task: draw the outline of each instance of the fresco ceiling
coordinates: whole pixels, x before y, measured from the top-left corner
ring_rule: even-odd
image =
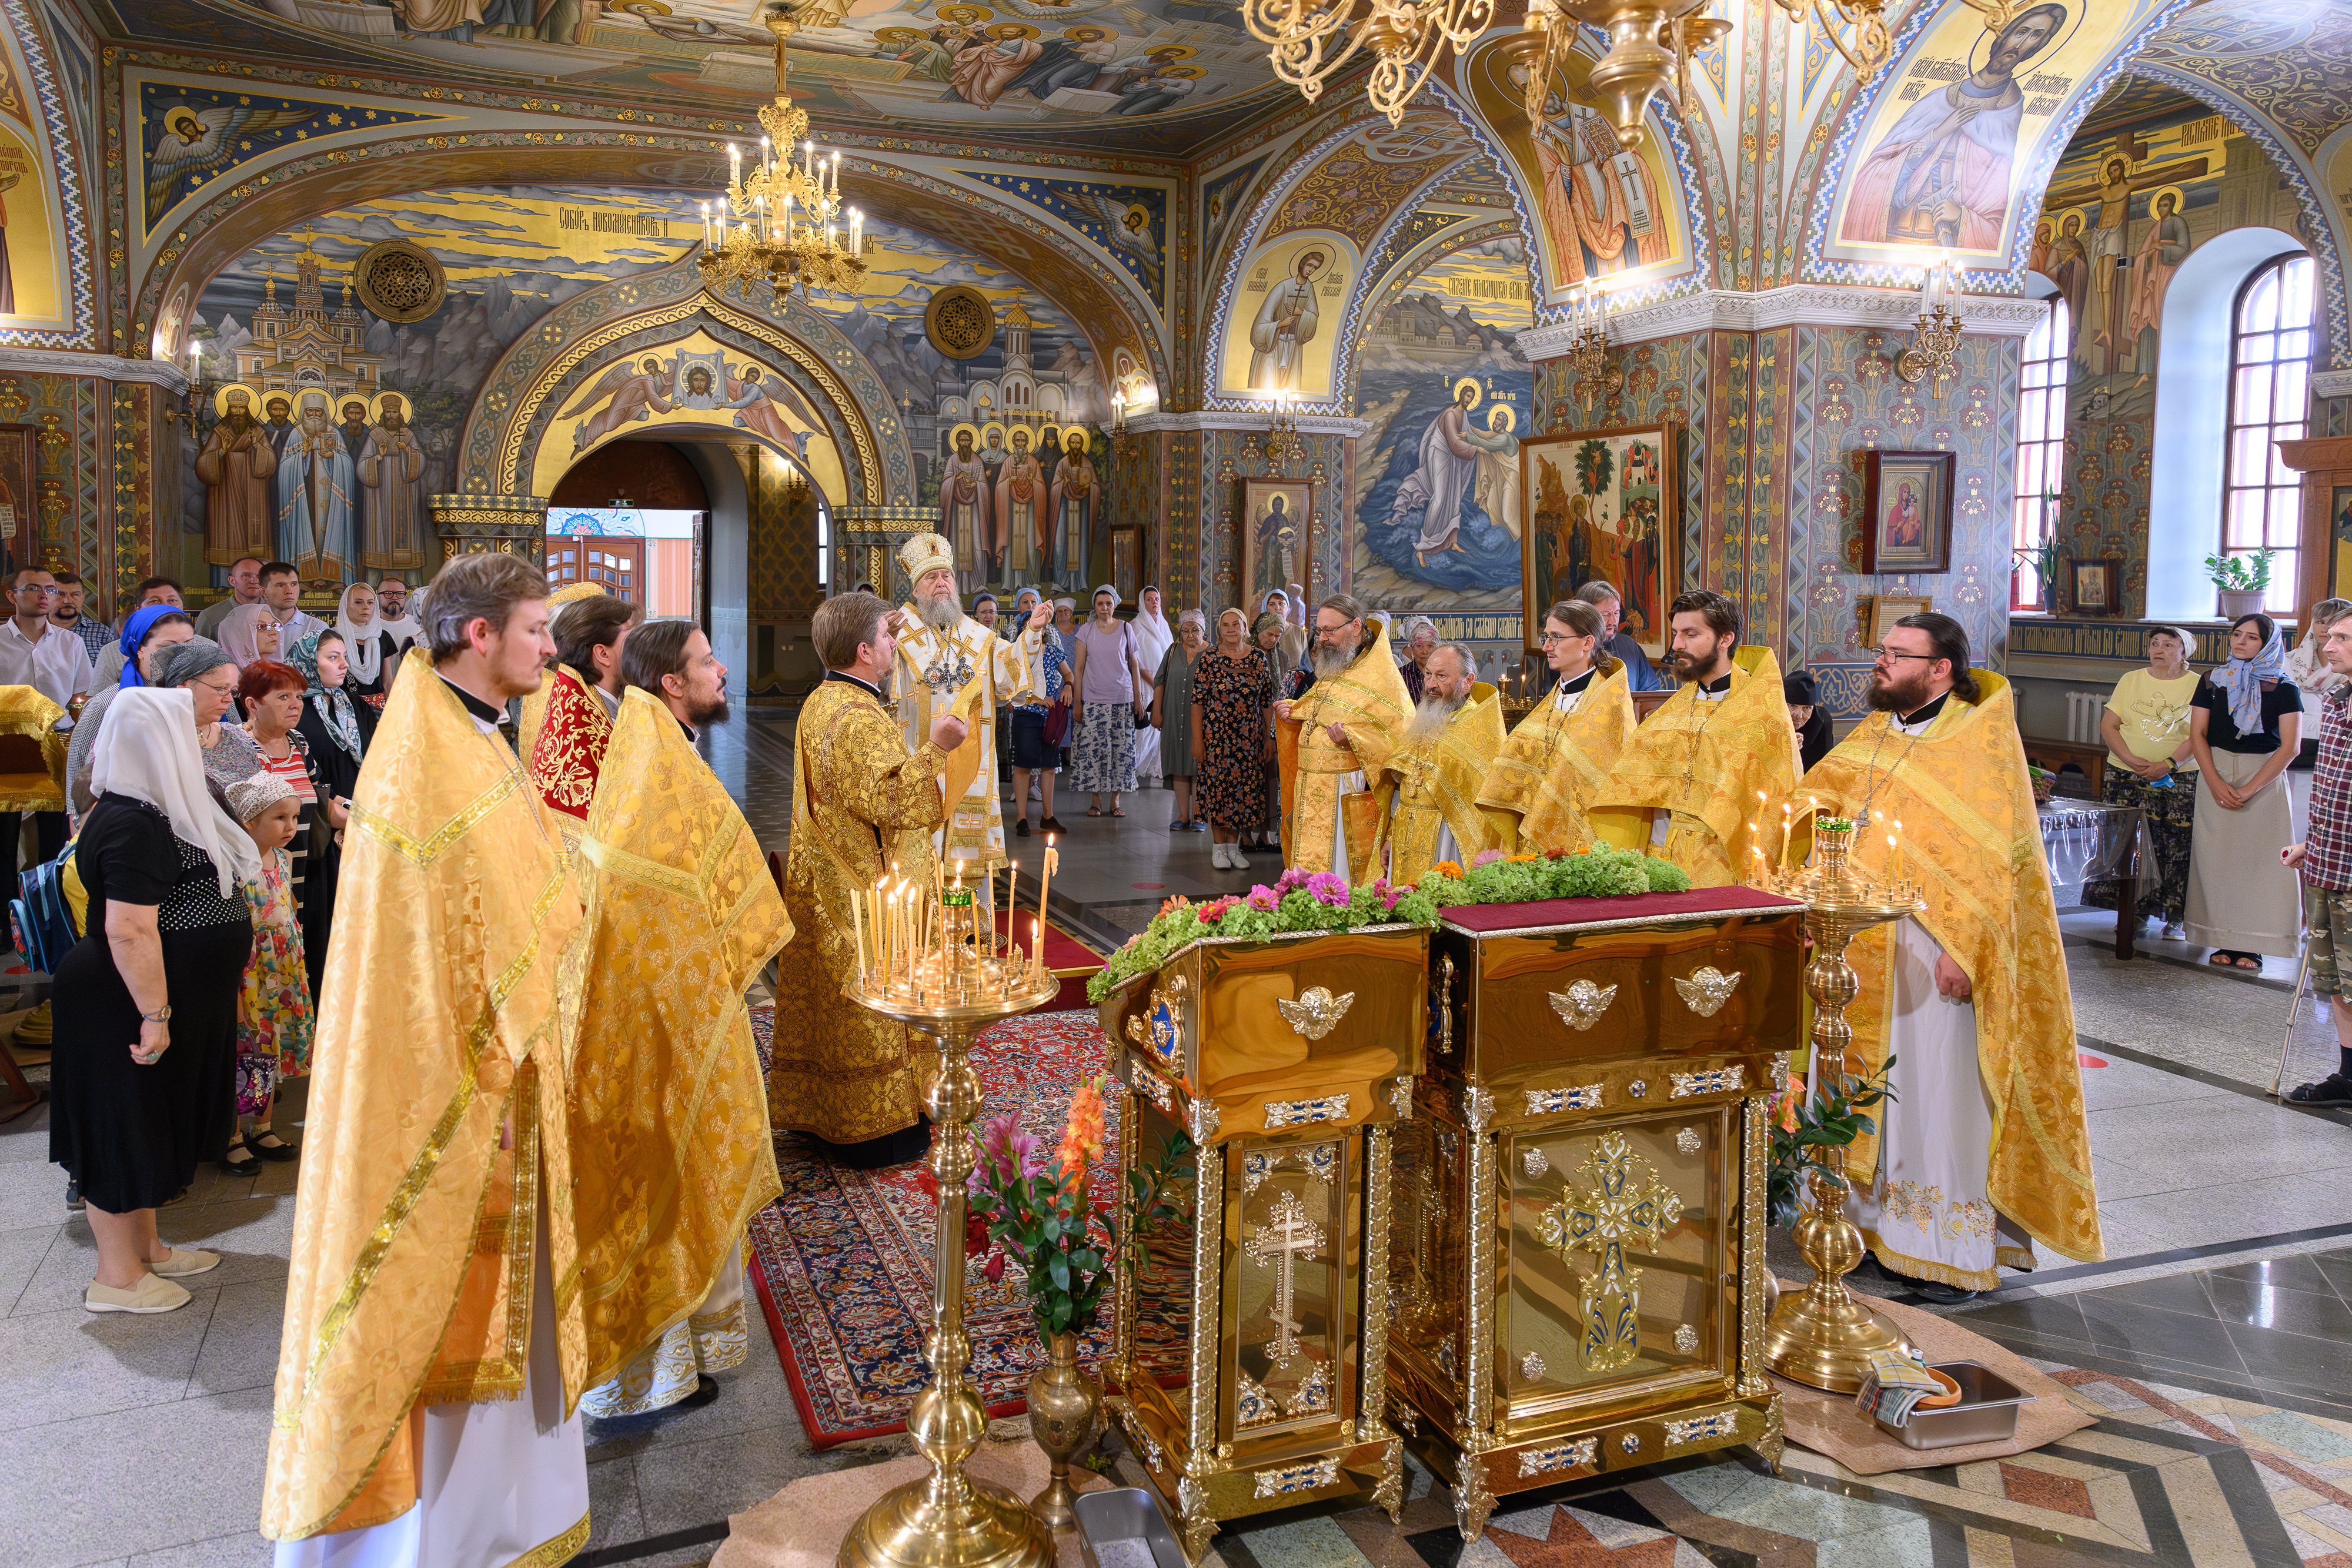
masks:
[[[1114,154],[1186,157],[1298,100],[1296,89],[1279,83],[1229,0],[826,0],[830,25],[806,26],[793,38],[792,87],[819,128],[953,137],[965,141],[1071,147]],[[765,0],[411,0],[397,7],[377,0],[83,0],[100,27],[118,37],[160,46],[244,54],[521,90],[546,90],[677,107],[724,102],[747,114],[772,91],[772,38],[758,20]]]

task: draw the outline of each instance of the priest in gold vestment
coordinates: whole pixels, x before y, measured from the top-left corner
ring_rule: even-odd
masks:
[[[1920,884],[1926,913],[1858,937],[1847,951],[1861,988],[1848,1012],[1855,1071],[1874,1076],[1893,1055],[1895,1096],[1874,1112],[1880,1128],[1848,1149],[1849,1213],[1885,1270],[1908,1278],[1927,1300],[1953,1303],[2000,1283],[1997,1268],[2031,1269],[2035,1247],[2083,1262],[2104,1257],[2068,977],[2011,688],[2000,676],[1969,668],[1966,632],[1948,616],[1906,615],[1886,633],[1868,697],[1874,713],[1804,777],[1801,795],[1856,821],[1855,861],[1880,874],[1899,852],[1901,875]]]
[[[716,1398],[719,1385],[707,1375],[740,1366],[747,1354],[741,1249],[750,1216],[780,1194],[762,1078],[745,991],[791,938],[793,929],[752,831],[688,734],[725,714],[724,666],[699,657],[708,642],[686,622],[658,621],[635,634],[625,664],[631,675],[583,839],[576,874],[585,905],[572,1105],[581,1242],[579,1280],[588,1336],[588,1415],[606,1419]]]
[[[1475,796],[1506,740],[1499,698],[1494,686],[1475,680],[1475,654],[1460,643],[1444,643],[1430,653],[1423,675],[1423,693],[1396,747],[1383,764],[1376,795],[1381,835],[1370,863],[1376,874],[1385,855],[1387,875],[1393,883],[1415,883],[1440,861],[1467,867],[1477,854],[1502,843],[1507,820],[1480,807]]]
[[[769,1103],[772,1126],[803,1132],[822,1143],[835,1164],[873,1169],[921,1156],[929,1138],[920,1121],[920,1044],[906,1027],[850,1001],[842,988],[856,974],[856,925],[849,894],[872,888],[890,867],[919,884],[930,876],[933,830],[941,822],[948,757],[965,740],[966,726],[951,712],[933,717],[925,744],[909,751],[880,685],[901,658],[893,635],[894,612],[874,594],[853,593],[826,600],[812,622],[812,643],[828,674],[804,703],[795,729],[793,815],[784,901],[798,937],[790,960],[780,967]]]
[[[558,655],[537,698],[544,699],[536,737],[524,755],[532,782],[570,846],[576,847],[593,800],[619,702],[621,657],[629,631],[642,617],[642,608],[602,593],[550,612]]]
[[[1042,603],[1008,640],[965,613],[958,595],[954,555],[948,540],[936,534],[920,534],[902,544],[898,553],[915,591],[893,629],[898,659],[885,689],[894,690],[896,712],[908,749],[918,747],[929,738],[935,722],[975,678],[982,683],[970,721],[979,756],[969,786],[948,806],[946,820],[934,838],[934,849],[972,881],[1006,862],[995,749],[998,705],[1033,701],[1044,684],[1042,642],[1053,615]]]
[[[1286,864],[1311,872],[1336,872],[1354,883],[1370,880],[1370,856],[1379,834],[1377,802],[1369,787],[1399,741],[1413,706],[1390,649],[1383,622],[1367,626],[1365,607],[1350,594],[1333,594],[1324,598],[1316,613],[1313,685],[1297,700],[1276,703],[1284,813],[1283,843]]]
[[[1777,836],[1782,806],[1789,801],[1799,772],[1795,737],[1788,719],[1779,668],[1768,648],[1738,648],[1740,622],[1737,608],[1721,593],[1697,589],[1676,597],[1671,607],[1673,672],[1682,685],[1671,698],[1634,730],[1608,776],[1595,789],[1587,811],[1596,838],[1614,848],[1645,850],[1682,869],[1697,887],[1730,886],[1751,875],[1757,852]]]
[[[1565,853],[1584,852],[1595,841],[1586,816],[1587,805],[1613,766],[1636,722],[1623,663],[1600,651],[1602,623],[1598,609],[1580,599],[1556,602],[1547,613],[1542,637],[1546,660],[1556,679],[1553,687],[1509,734],[1481,784],[1476,800],[1497,824],[1500,847],[1510,852]]]
[[[549,649],[544,577],[528,559],[487,553],[457,557],[440,570],[425,596],[432,651],[415,650],[392,692],[353,794],[341,871],[344,903],[324,969],[261,1520],[281,1568],[365,1562],[372,1568],[488,1568],[565,1561],[589,1539],[587,1470],[577,1402],[584,1385],[587,1342],[575,1273],[574,1161],[557,970],[581,915],[562,841],[497,727],[507,701],[537,686]]]

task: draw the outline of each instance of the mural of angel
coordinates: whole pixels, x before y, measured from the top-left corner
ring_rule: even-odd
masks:
[[[733,424],[771,441],[797,456],[804,454],[809,433],[817,425],[814,415],[795,391],[779,380],[772,385],[764,379],[762,366],[749,363],[729,368],[725,380],[726,407],[734,411]],[[784,420],[786,411],[798,415],[808,428],[795,432]]]
[[[1100,223],[1102,241],[1118,256],[1134,259],[1150,297],[1156,301],[1163,298],[1163,250],[1153,231],[1150,213],[1139,204],[1123,201],[1110,193],[1076,186],[1063,193],[1063,200]]]
[[[310,120],[316,110],[310,107],[284,110],[245,105],[196,106],[184,103],[164,110],[162,130],[145,162],[145,214],[152,224],[177,201],[241,158],[238,141]]]
[[[573,453],[581,453],[631,420],[644,418],[649,413],[667,413],[672,406],[661,389],[671,381],[676,360],[666,361],[649,354],[635,365],[625,361],[614,365],[558,416],[564,419],[578,417],[600,402],[607,405],[573,430]]]

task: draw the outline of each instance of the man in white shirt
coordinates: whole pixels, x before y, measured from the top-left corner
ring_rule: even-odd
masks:
[[[260,574],[265,563],[257,557],[246,556],[235,560],[228,571],[226,580],[229,595],[208,607],[197,617],[197,634],[218,641],[221,624],[230,612],[241,605],[257,602],[262,599]]]
[[[267,564],[260,570],[261,599],[271,619],[280,629],[279,649],[289,649],[299,641],[329,629],[328,623],[298,609],[300,580],[297,569],[290,563],[279,561]]]
[[[14,614],[0,629],[0,685],[30,685],[62,707],[92,689],[95,670],[80,636],[52,622],[49,614],[59,590],[50,571],[38,568],[23,568],[9,579]],[[61,811],[34,813],[40,858],[47,861],[62,852],[67,837],[67,816]],[[0,829],[9,870],[6,891],[10,897],[16,892],[21,838],[21,812],[0,812]]]

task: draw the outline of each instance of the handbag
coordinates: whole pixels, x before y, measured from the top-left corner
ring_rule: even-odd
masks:
[[[1066,744],[1071,725],[1072,705],[1054,704],[1048,706],[1043,727],[1043,738],[1047,747],[1059,747]]]

